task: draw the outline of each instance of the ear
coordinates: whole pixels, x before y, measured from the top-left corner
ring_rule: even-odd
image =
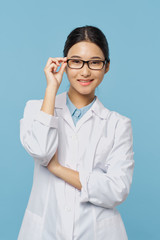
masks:
[[[105,70],[105,74],[109,71],[110,65],[110,60],[107,64],[107,66]]]

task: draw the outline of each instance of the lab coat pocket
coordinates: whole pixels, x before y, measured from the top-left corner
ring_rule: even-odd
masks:
[[[39,240],[41,239],[42,223],[42,218],[36,214],[33,213],[27,209],[26,209],[23,220],[21,228],[19,233],[18,240],[29,240],[33,239],[35,240]]]
[[[104,155],[105,153],[106,157],[109,153],[113,145],[113,143],[112,139],[108,138],[110,137],[103,137],[105,136],[101,137],[98,143],[96,151],[96,155]]]
[[[107,158],[111,150],[113,145],[113,140],[108,137],[101,137],[97,145],[96,151],[95,153],[95,157],[94,168],[99,168],[108,170],[107,169]]]
[[[96,222],[96,240],[128,240],[124,225],[121,218],[120,214],[116,214],[116,215],[109,217],[105,219],[100,220]]]

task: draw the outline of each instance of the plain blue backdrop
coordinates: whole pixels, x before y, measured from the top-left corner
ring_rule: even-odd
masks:
[[[70,31],[77,27],[85,25],[93,25],[99,27],[105,34],[109,43],[111,64],[110,70],[97,90],[96,94],[106,107],[130,118],[133,126],[135,167],[133,181],[129,196],[118,208],[122,216],[130,240],[156,240],[160,239],[159,229],[160,225],[159,217],[160,213],[160,146],[159,141],[160,137],[160,76],[159,72],[160,68],[160,1],[152,0],[121,0],[77,1],[31,0],[23,1],[18,0],[1,2],[0,13],[1,36],[0,41],[0,70],[1,83],[0,92],[1,132],[0,144],[1,148],[0,161],[0,240],[16,240],[21,224],[32,186],[33,166],[33,159],[24,151],[19,138],[19,121],[22,117],[25,104],[29,99],[40,99],[44,97],[46,82],[43,70],[49,57],[59,57],[63,55],[63,48],[66,38]],[[64,76],[59,92],[67,91],[69,84],[68,79]]]

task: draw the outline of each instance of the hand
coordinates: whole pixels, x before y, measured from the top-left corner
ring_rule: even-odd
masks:
[[[54,86],[54,88],[56,88],[57,91],[61,83],[64,71],[67,65],[67,61],[66,63],[67,57],[61,58],[63,57],[59,58],[54,58],[50,57],[48,60],[46,65],[44,69],[45,74],[47,82],[47,86],[50,85]],[[60,66],[60,68],[58,72],[56,72],[56,71],[59,66]],[[60,65],[61,63],[61,67]]]
[[[61,166],[58,161],[58,153],[57,150],[54,156],[53,156],[47,167],[50,172],[55,173],[57,168],[57,167]]]

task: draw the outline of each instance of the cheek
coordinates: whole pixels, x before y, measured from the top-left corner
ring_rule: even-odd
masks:
[[[96,77],[101,83],[102,79],[103,81],[104,73],[98,73],[95,75],[95,79]]]
[[[78,72],[77,74],[78,71],[71,69],[73,70],[68,69],[66,73],[69,81],[73,79],[76,79]]]

